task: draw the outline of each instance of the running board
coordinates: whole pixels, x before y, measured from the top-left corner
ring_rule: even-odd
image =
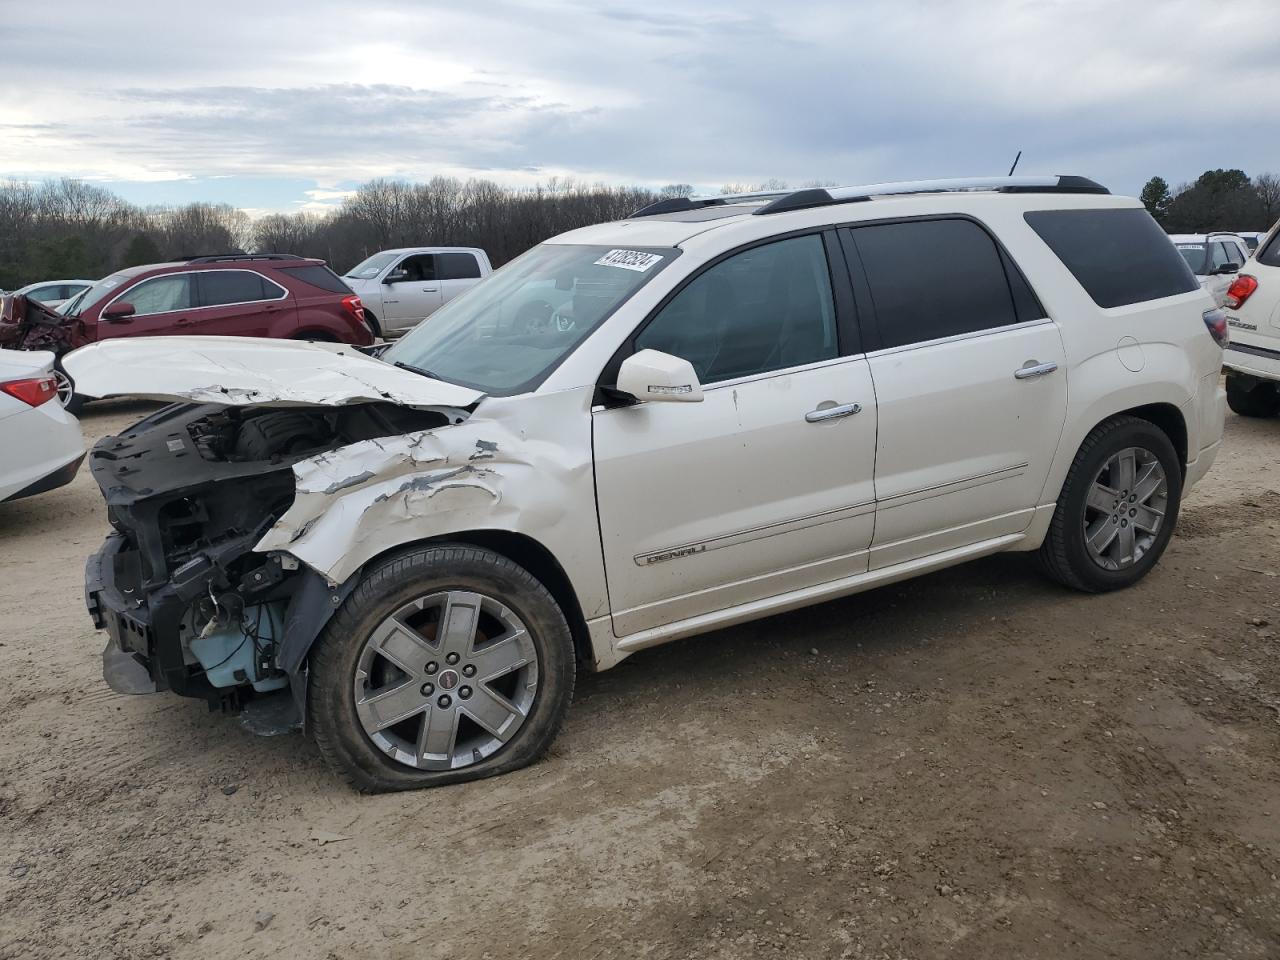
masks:
[[[1025,538],[1022,532],[999,537],[890,566],[808,587],[638,632],[617,640],[614,644],[615,650],[624,655],[674,640],[723,628],[867,590],[932,572],[970,560],[1000,552]]]

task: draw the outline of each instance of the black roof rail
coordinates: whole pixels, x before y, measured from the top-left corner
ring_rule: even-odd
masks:
[[[746,201],[767,200],[784,197],[793,192],[788,190],[766,191],[726,194],[709,197],[674,197],[661,199],[645,206],[630,214],[627,219],[632,219],[668,213],[680,212]]]
[[[267,253],[261,254],[251,254],[243,253],[237,254],[187,256],[179,259],[188,263],[212,263],[228,261],[263,260],[286,260],[293,261],[306,259],[292,254]]]
[[[876,197],[930,193],[984,191],[1007,193],[1041,193],[1110,194],[1107,188],[1086,177],[1068,175],[1064,176],[1026,176],[950,179],[891,182],[840,188],[810,188],[787,193],[754,211],[757,216],[834,204],[867,201]]]

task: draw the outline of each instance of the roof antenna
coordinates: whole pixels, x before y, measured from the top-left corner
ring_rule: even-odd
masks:
[[[1014,171],[1016,168],[1020,159],[1022,151],[1019,150],[1012,165],[1008,174],[1009,177],[1013,176]]]

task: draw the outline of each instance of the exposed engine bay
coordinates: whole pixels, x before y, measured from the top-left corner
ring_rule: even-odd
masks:
[[[283,551],[255,552],[253,548],[295,500],[294,463],[354,443],[424,431],[460,421],[465,412],[445,413],[378,402],[344,406],[272,408],[177,404],[161,409],[120,436],[103,438],[90,454],[90,468],[107,501],[109,520],[115,531],[87,567],[87,601],[96,625],[112,636],[104,657],[104,675],[116,691],[134,693],[166,689],[236,710],[249,698],[291,685],[309,644],[345,593]]]

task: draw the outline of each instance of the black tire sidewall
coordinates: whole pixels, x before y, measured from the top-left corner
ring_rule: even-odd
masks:
[[[1265,418],[1274,416],[1280,412],[1280,384],[1272,382],[1261,382],[1255,381],[1251,387],[1246,387],[1240,376],[1228,374],[1226,381],[1228,407],[1239,416]]]
[[[565,617],[548,591],[525,570],[494,552],[464,545],[445,544],[416,550],[373,566],[317,639],[310,658],[308,718],[321,751],[357,788],[372,792],[414,789],[484,778],[516,769],[537,759],[548,748],[567,712],[574,685],[575,658],[571,634]],[[491,597],[509,607],[525,624],[538,655],[538,688],[527,718],[511,740],[482,762],[452,771],[420,771],[386,756],[367,736],[356,713],[353,692],[355,668],[367,636],[393,610],[420,596],[450,590],[472,591]]]
[[[1074,471],[1068,489],[1064,490],[1063,536],[1067,560],[1073,572],[1090,590],[1107,591],[1128,587],[1144,577],[1158,562],[1172,537],[1179,514],[1183,482],[1182,472],[1178,455],[1166,434],[1156,426],[1145,421],[1133,419],[1117,422],[1092,444]],[[1158,458],[1167,477],[1168,493],[1164,522],[1154,543],[1135,565],[1118,571],[1110,571],[1100,566],[1091,555],[1085,542],[1084,523],[1087,496],[1094,479],[1107,461],[1119,451],[1128,447],[1145,448]]]

